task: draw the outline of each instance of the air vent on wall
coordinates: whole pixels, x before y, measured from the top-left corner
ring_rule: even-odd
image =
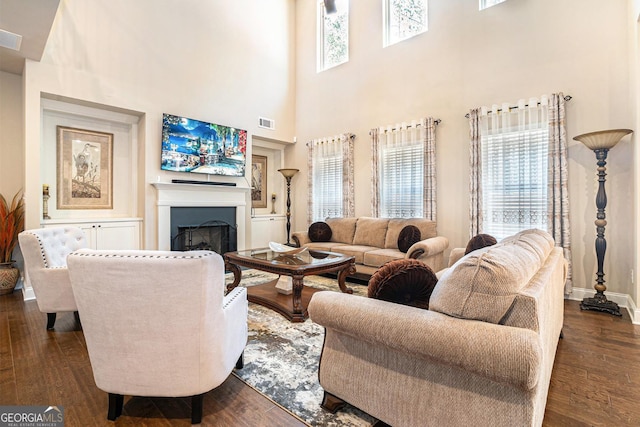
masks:
[[[274,130],[275,128],[275,121],[272,119],[265,118],[261,117],[259,117],[259,122],[258,127]]]

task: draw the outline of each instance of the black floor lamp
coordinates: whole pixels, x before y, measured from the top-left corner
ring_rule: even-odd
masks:
[[[296,169],[285,168],[277,170],[285,177],[287,186],[287,195],[286,208],[287,206],[286,215],[286,220],[287,240],[286,244],[290,246],[290,233],[291,225],[290,221],[291,213],[291,200],[290,196],[291,178],[300,170]]]
[[[612,148],[625,136],[633,132],[628,129],[614,129],[588,133],[576,136],[574,140],[580,141],[590,149],[594,151],[596,156],[599,187],[596,196],[597,218],[595,222],[597,234],[595,245],[598,266],[596,283],[594,286],[596,293],[592,298],[584,298],[580,306],[582,310],[592,310],[610,313],[617,316],[621,316],[619,306],[615,302],[607,300],[604,294],[606,289],[604,278],[603,265],[606,248],[606,241],[604,237],[605,227],[607,223],[605,219],[605,209],[607,202],[606,191],[605,193],[606,161],[608,151]]]

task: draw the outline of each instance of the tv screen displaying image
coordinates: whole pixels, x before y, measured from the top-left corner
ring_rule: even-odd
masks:
[[[227,126],[219,125],[164,113],[163,117],[162,134],[162,170],[232,176],[244,176],[246,164],[246,153],[247,131]]]

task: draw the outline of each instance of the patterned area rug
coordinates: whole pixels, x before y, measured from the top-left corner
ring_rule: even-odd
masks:
[[[320,407],[323,395],[323,390],[318,381],[318,365],[324,337],[324,328],[308,320],[303,323],[292,323],[274,311],[256,304],[250,303],[248,316],[249,338],[244,354],[244,368],[233,372],[237,377],[275,402],[303,421],[312,426],[370,426],[377,420],[348,404],[334,415]],[[259,284],[275,279],[275,275],[254,270],[244,270],[242,274],[241,286],[249,286]],[[307,276],[304,283],[317,288],[339,291],[337,283],[334,279],[317,276]],[[366,286],[349,283],[355,294],[366,296]],[[227,283],[232,282],[232,274],[227,274]]]

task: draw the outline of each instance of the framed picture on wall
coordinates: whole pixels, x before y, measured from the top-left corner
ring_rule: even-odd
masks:
[[[267,208],[267,157],[259,155],[252,155],[252,169],[251,167],[252,175],[252,190],[251,192],[252,208]]]
[[[57,126],[57,209],[113,209],[113,193],[112,189],[113,177],[113,134],[61,126]]]

